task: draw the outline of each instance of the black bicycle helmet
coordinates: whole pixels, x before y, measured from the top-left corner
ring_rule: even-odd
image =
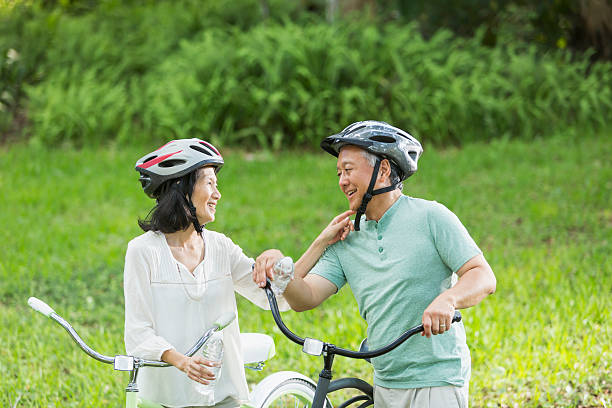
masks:
[[[337,157],[341,148],[346,145],[356,145],[380,157],[388,159],[399,171],[400,182],[405,180],[417,171],[417,162],[423,151],[421,144],[410,134],[385,122],[372,120],[353,123],[337,134],[326,137],[321,143],[321,147],[326,151]]]
[[[326,137],[321,143],[321,147],[329,153],[337,157],[341,148],[346,145],[355,145],[375,155],[378,159],[375,164],[371,180],[367,191],[356,214],[355,223],[355,230],[358,231],[361,215],[365,213],[368,204],[374,195],[390,192],[398,187],[400,183],[416,172],[418,160],[423,151],[421,144],[408,133],[385,122],[372,120],[356,122],[348,126],[340,133]],[[382,158],[387,159],[398,170],[399,182],[384,188],[373,190]]]

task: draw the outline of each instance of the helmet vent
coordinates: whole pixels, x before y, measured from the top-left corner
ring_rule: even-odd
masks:
[[[157,155],[152,155],[154,156],[151,156],[147,158],[143,161],[143,164],[158,157]]]
[[[209,156],[213,156],[213,155],[209,149],[202,145],[203,146],[197,145],[190,145],[190,148],[204,154]]]
[[[185,160],[175,159],[173,160],[169,160],[163,161],[159,163],[159,167],[168,168],[173,167],[179,165],[185,164],[186,162]]]
[[[351,134],[357,131],[366,127],[366,125],[361,125],[351,129],[348,129],[348,133],[347,131],[346,135]]]
[[[404,133],[400,132],[396,132],[397,135],[409,140],[410,141],[412,142],[413,139],[411,137]]]
[[[396,139],[392,137],[388,136],[380,135],[376,135],[369,138],[370,140],[383,143],[395,143],[396,141]]]

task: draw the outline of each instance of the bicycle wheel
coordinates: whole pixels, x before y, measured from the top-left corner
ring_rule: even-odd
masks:
[[[315,386],[307,381],[297,378],[291,378],[282,382],[270,392],[261,406],[261,408],[281,408],[285,407],[298,408],[311,408],[315,392]],[[331,407],[330,403],[326,403],[326,407]]]

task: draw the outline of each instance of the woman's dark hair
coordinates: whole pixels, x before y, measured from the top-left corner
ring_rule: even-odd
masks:
[[[188,205],[187,196],[190,199],[196,181],[198,177],[198,169],[184,176],[166,181],[156,190],[157,203],[151,210],[144,220],[140,219],[138,221],[139,226],[145,231],[160,231],[164,233],[170,233],[185,230],[196,220],[189,210]]]

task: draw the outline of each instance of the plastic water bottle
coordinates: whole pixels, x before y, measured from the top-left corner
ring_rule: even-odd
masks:
[[[271,287],[275,295],[278,296],[282,294],[285,290],[287,286],[294,277],[294,265],[293,261],[291,257],[286,256],[277,261],[274,267],[274,279],[271,283]]]
[[[201,393],[206,394],[214,401],[214,389],[220,373],[221,365],[223,358],[223,336],[221,332],[215,332],[203,346],[201,352],[204,359],[217,364],[218,365],[211,367],[206,365],[205,368],[212,372],[215,377],[215,380],[210,380],[208,385],[198,383],[198,388]]]

